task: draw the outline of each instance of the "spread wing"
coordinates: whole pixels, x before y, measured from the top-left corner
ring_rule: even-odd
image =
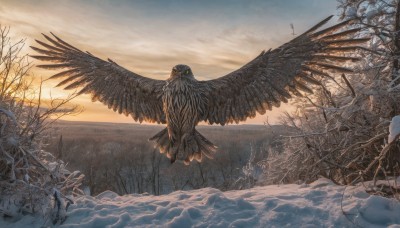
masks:
[[[79,91],[79,95],[85,93],[91,94],[93,101],[99,100],[109,108],[127,115],[131,115],[134,120],[141,122],[144,120],[150,122],[164,123],[166,122],[164,113],[162,109],[162,89],[165,83],[163,80],[156,80],[141,76],[126,69],[120,66],[111,60],[105,61],[98,58],[87,52],[81,51],[52,34],[54,38],[44,35],[44,37],[51,43],[49,44],[36,40],[43,48],[30,47],[42,55],[30,56],[39,60],[54,62],[51,64],[37,66],[46,69],[63,69],[63,71],[52,76],[51,79],[65,78],[56,86],[67,86],[63,89],[68,89],[83,88]]]
[[[341,72],[352,72],[351,69],[340,66],[345,61],[357,61],[358,58],[349,56],[353,51],[364,48],[357,45],[367,42],[370,38],[350,39],[348,37],[353,35],[361,29],[354,29],[337,32],[351,21],[346,21],[318,32],[314,32],[328,21],[333,16],[330,16],[313,27],[303,34],[276,49],[267,52],[263,52],[256,58],[237,70],[217,79],[201,82],[208,91],[209,104],[204,119],[211,124],[223,124],[244,121],[249,117],[254,117],[257,113],[264,114],[267,110],[271,110],[273,106],[279,107],[281,102],[286,102],[293,95],[302,96],[301,90],[312,94],[312,90],[307,85],[307,83],[317,84],[319,83],[314,76],[329,76],[328,72],[332,71]]]

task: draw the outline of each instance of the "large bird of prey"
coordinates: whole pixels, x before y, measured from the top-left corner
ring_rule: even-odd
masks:
[[[53,37],[43,35],[50,43],[37,41],[43,48],[31,47],[41,55],[31,56],[40,60],[54,62],[50,64],[37,66],[48,69],[65,69],[50,78],[55,79],[66,77],[57,86],[67,85],[64,89],[74,89],[80,87],[79,94],[90,93],[94,101],[100,101],[115,111],[129,115],[136,121],[155,122],[161,124],[166,124],[166,128],[151,138],[162,153],[166,153],[171,162],[182,159],[187,165],[194,159],[201,161],[204,156],[211,158],[216,150],[215,146],[195,129],[196,125],[203,120],[211,124],[224,125],[230,123],[237,123],[256,116],[256,113],[263,114],[274,106],[278,107],[281,102],[287,102],[293,95],[302,96],[301,91],[313,93],[308,84],[319,84],[319,77],[329,76],[328,72],[349,72],[353,71],[340,65],[344,62],[358,60],[353,56],[353,51],[362,48],[358,45],[367,42],[367,38],[353,38],[359,29],[343,30],[350,21],[346,21],[320,31],[316,31],[329,20],[330,16],[313,27],[303,34],[276,49],[263,52],[254,59],[239,69],[219,78],[206,81],[197,81],[189,66],[180,64],[173,67],[171,74],[166,80],[156,80],[139,75],[126,69],[109,59],[105,61],[78,49],[62,40],[52,33]]]

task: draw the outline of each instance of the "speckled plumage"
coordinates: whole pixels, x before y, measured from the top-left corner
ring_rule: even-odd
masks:
[[[200,133],[195,130],[195,126],[201,121],[204,120],[209,99],[206,95],[205,87],[198,81],[194,77],[190,68],[185,65],[176,65],[173,69],[163,88],[162,100],[164,113],[166,114],[167,126],[167,132],[164,133],[164,137],[168,137],[168,141],[163,143],[159,143],[163,136],[154,137],[150,140],[155,140],[161,152],[166,152],[171,161],[179,160],[183,160],[187,163],[194,159],[201,161],[203,155],[211,157],[216,147],[209,142],[204,140]]]
[[[43,36],[52,44],[36,41],[46,49],[31,47],[42,55],[31,56],[39,60],[55,62],[52,64],[38,66],[49,69],[68,68],[50,78],[54,79],[64,77],[58,86],[67,85],[64,89],[82,88],[79,93],[88,93],[92,95],[92,101],[98,100],[114,110],[131,116],[136,121],[146,121],[167,124],[166,128],[151,138],[162,153],[166,153],[173,163],[176,159],[183,160],[187,164],[194,159],[201,161],[204,156],[211,157],[217,148],[196,130],[195,126],[203,120],[211,124],[224,125],[230,123],[237,123],[256,116],[257,113],[263,114],[274,106],[278,107],[281,102],[286,102],[293,95],[302,96],[301,91],[312,93],[307,84],[319,84],[318,78],[328,76],[330,71],[341,72],[351,72],[353,70],[340,66],[342,62],[359,60],[352,56],[353,51],[364,48],[357,45],[367,42],[368,38],[351,38],[361,29],[353,29],[337,32],[352,21],[346,21],[321,31],[315,32],[332,17],[328,17],[306,32],[278,48],[262,53],[254,59],[239,69],[217,79],[206,81],[200,81],[196,80],[190,68],[185,65],[175,65],[168,80],[157,80],[148,78],[129,71],[110,60],[104,61],[88,53],[83,52],[57,37]]]

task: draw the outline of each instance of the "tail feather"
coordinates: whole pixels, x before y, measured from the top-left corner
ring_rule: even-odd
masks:
[[[198,144],[199,146],[200,144],[200,152],[201,150],[203,155],[204,154],[207,158],[212,159],[213,159],[213,153],[215,153],[217,148],[217,147],[197,131],[195,131],[196,135],[196,137],[195,138]]]
[[[193,132],[184,135],[178,140],[174,140],[169,137],[167,128],[165,128],[148,140],[155,142],[155,147],[160,149],[160,153],[166,153],[167,157],[171,159],[171,163],[173,163],[177,160],[183,160],[186,165],[187,165],[194,159],[201,163],[204,156],[212,160],[213,155],[216,151],[217,147],[202,135],[196,130]]]
[[[167,142],[169,141],[167,128],[164,129],[149,139],[149,141],[155,141],[156,145],[160,150],[161,153],[165,153],[167,148],[168,144]]]

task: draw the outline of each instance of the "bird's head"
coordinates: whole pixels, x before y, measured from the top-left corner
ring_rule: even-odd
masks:
[[[194,78],[192,71],[189,66],[181,64],[174,66],[172,69],[170,77],[171,79],[176,78]]]

